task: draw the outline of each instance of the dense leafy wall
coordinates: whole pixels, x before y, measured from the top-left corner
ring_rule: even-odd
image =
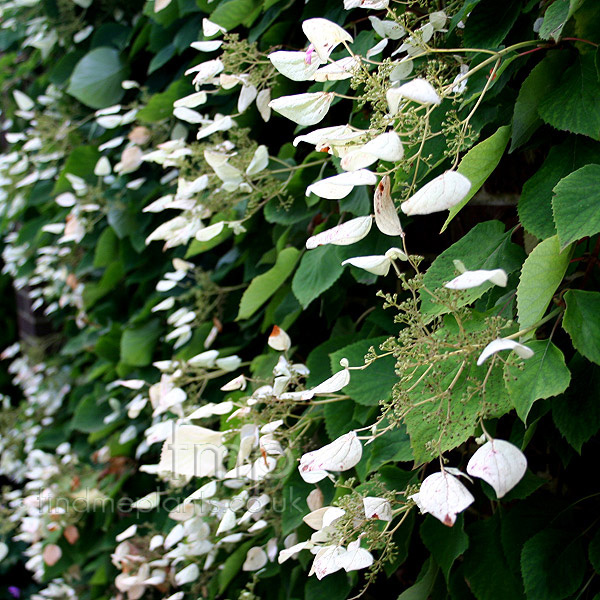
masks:
[[[599,238],[600,142],[600,6],[593,0],[516,1],[270,0],[157,0],[125,3],[108,0],[12,0],[0,4],[2,144],[0,186],[6,315],[14,314],[8,283],[30,296],[37,320],[52,333],[11,344],[2,354],[13,384],[4,383],[0,469],[3,478],[0,547],[3,598],[211,598],[339,600],[357,596],[409,599],[552,600],[599,597],[600,537],[594,476],[600,424]],[[14,338],[14,325],[8,323],[2,343]]]

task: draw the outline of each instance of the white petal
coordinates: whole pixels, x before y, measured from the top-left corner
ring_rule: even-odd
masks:
[[[500,338],[489,343],[482,352],[477,361],[478,366],[482,365],[491,355],[503,350],[514,350],[522,359],[527,359],[533,356],[534,352],[528,347],[513,340]]]
[[[362,457],[362,445],[355,432],[353,431],[338,438],[329,444],[317,450],[304,454],[301,458],[299,468],[300,474],[305,481],[311,482],[311,473],[320,473],[324,471],[344,471],[352,468],[359,462]]]
[[[190,108],[194,108],[198,106],[207,102],[208,96],[206,92],[200,91],[201,92],[196,92],[175,101],[173,105],[175,108],[182,107]]]
[[[350,79],[355,71],[360,66],[360,60],[355,57],[346,57],[318,69],[314,74],[313,79],[318,82],[335,81]]]
[[[471,182],[463,175],[454,171],[447,171],[425,185],[405,202],[401,204],[401,208],[404,213],[408,215],[422,215],[437,212],[451,208],[463,200],[469,192],[471,187]]]
[[[223,231],[225,223],[222,221],[203,228],[198,231],[195,236],[197,240],[203,242],[208,241],[216,237]]]
[[[342,369],[326,380],[311,390],[312,394],[323,394],[334,393],[344,388],[350,381],[350,373],[348,369]]]
[[[269,161],[268,150],[265,145],[260,145],[256,150],[246,170],[246,174],[249,176],[255,175],[263,170],[267,167]]]
[[[386,175],[380,182],[375,190],[374,199],[374,205],[375,221],[379,230],[386,235],[393,236],[402,235],[403,231],[397,211],[390,192],[390,178]]]
[[[312,18],[302,22],[302,28],[307,38],[314,47],[319,58],[322,62],[326,62],[333,49],[343,41],[352,43],[353,39],[351,35],[341,27],[333,22],[323,18]]]
[[[414,64],[412,60],[407,60],[399,63],[390,73],[390,81],[393,82],[400,81],[406,79],[413,72]]]
[[[265,551],[260,547],[253,547],[248,550],[244,564],[243,562],[242,569],[244,571],[256,571],[262,568],[266,565],[268,561],[268,557]]]
[[[346,511],[338,507],[327,507],[323,515],[322,524],[322,528],[327,527],[332,524],[340,518],[346,514]]]
[[[441,99],[431,84],[427,81],[423,79],[418,78],[410,81],[396,88],[390,88],[386,95],[387,101],[392,115],[397,114],[401,100],[404,99],[426,105],[440,105]]]
[[[368,16],[373,28],[378,35],[383,38],[388,38],[393,40],[397,40],[403,37],[407,33],[402,26],[394,21],[390,20],[381,20],[374,16]]]
[[[268,339],[268,345],[274,349],[280,351],[288,351],[291,345],[291,340],[287,333],[282,329],[275,324]]]
[[[387,46],[389,42],[388,38],[384,38],[368,50],[366,54],[366,58],[368,59],[381,53]]]
[[[220,48],[223,43],[223,40],[211,40],[209,41],[202,41],[192,42],[190,45],[192,48],[202,52],[211,52],[216,50]]]
[[[505,271],[501,269],[496,269],[494,270],[484,270],[466,271],[444,285],[445,288],[458,290],[467,289],[479,286],[488,281],[505,288],[507,284],[507,275]]]
[[[391,260],[387,257],[383,255],[374,255],[370,256],[356,257],[344,260],[341,264],[344,266],[348,264],[361,269],[378,276],[387,276],[388,273],[391,266]]]
[[[333,93],[321,92],[314,93],[306,93],[288,96],[284,96],[270,101],[268,106],[279,113],[298,124],[306,126],[315,124],[321,121],[326,115],[334,98]]]
[[[308,186],[306,190],[307,197],[312,193],[322,198],[333,199],[340,199],[346,197],[356,185],[375,185],[377,182],[377,176],[372,172],[365,169],[361,169],[356,171],[342,173],[319,181]]]
[[[122,532],[115,537],[116,542],[121,542],[135,535],[137,531],[137,525],[134,524],[127,528]]]
[[[334,545],[322,547],[315,556],[309,575],[315,574],[319,580],[324,578],[327,575],[338,571],[343,568],[342,565],[337,562],[340,555],[346,552],[343,547]]]
[[[429,513],[447,526],[452,526],[456,519],[456,515],[464,510],[475,500],[466,487],[455,477],[444,471],[433,474],[427,477],[423,482],[415,500],[423,513]]]
[[[180,571],[175,575],[175,580],[176,584],[180,586],[194,581],[199,578],[200,572],[198,565],[194,563],[192,563]]]
[[[527,468],[527,461],[525,456],[519,448],[504,440],[494,439],[481,446],[470,459],[466,469],[468,474],[482,479],[492,486],[496,492],[498,498],[502,497],[515,486],[523,477]]]
[[[308,239],[306,245],[306,249],[313,249],[319,246],[328,244],[341,245],[349,245],[361,240],[368,235],[372,225],[372,216],[358,217],[335,227],[324,231]]]
[[[239,113],[242,113],[250,106],[257,96],[257,88],[252,85],[244,85],[241,90],[238,100],[237,109]]]
[[[271,113],[270,101],[271,101],[271,89],[264,89],[259,92],[256,99],[256,105],[261,117],[265,122],[269,121]]]
[[[310,527],[315,530],[319,530],[323,528],[323,520],[324,514],[332,507],[322,507],[312,511],[308,514],[303,517],[303,521]]]
[[[213,22],[206,18],[204,18],[202,24],[203,34],[207,37],[211,37],[220,33],[225,33],[227,30],[223,27]]]
[[[13,90],[13,96],[16,103],[19,109],[23,111],[29,111],[34,108],[35,104],[31,98],[24,93],[19,90]]]
[[[313,544],[309,541],[305,541],[294,545],[290,547],[280,551],[278,559],[279,564],[281,564],[287,560],[295,554],[296,554],[302,550],[311,548]]]
[[[365,497],[363,500],[365,515],[368,519],[373,518],[385,521],[392,521],[392,510],[389,501],[383,498],[375,497]]]
[[[98,176],[105,176],[111,174],[111,166],[110,162],[108,158],[104,156],[102,156],[95,165],[94,170],[94,174]]]
[[[245,376],[242,374],[227,383],[220,388],[221,391],[225,391],[244,390],[247,384]]]
[[[278,71],[286,77],[294,81],[306,81],[311,79],[321,64],[319,60],[314,60],[309,64],[306,60],[306,52],[288,51],[277,51],[268,55],[269,60]]]
[[[374,558],[369,551],[360,547],[360,540],[358,540],[349,544],[346,551],[338,555],[336,562],[340,566],[347,572],[367,568],[373,564]]]

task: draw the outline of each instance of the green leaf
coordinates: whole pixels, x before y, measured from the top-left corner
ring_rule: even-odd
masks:
[[[523,253],[522,249],[510,241],[510,232],[505,233],[503,224],[498,221],[488,221],[477,225],[458,241],[436,258],[427,271],[424,278],[424,284],[427,289],[433,292],[452,279],[457,275],[453,260],[461,260],[469,270],[503,268],[507,273],[511,273],[521,265]],[[449,310],[444,305],[436,303],[434,299],[426,290],[422,290],[420,294],[421,298],[421,309],[423,313],[432,315],[445,313]],[[492,284],[486,284],[464,291],[458,301],[460,306],[469,304],[481,296],[490,288]]]
[[[361,426],[355,420],[348,417],[354,409],[354,404],[352,400],[343,400],[341,401],[324,404],[325,426],[328,437],[333,440],[346,433]]]
[[[237,27],[241,24],[251,25],[247,20],[260,8],[262,3],[258,0],[229,0],[221,2],[214,12],[211,13],[210,20],[220,25],[229,31]]]
[[[71,150],[62,170],[56,181],[53,190],[53,194],[59,194],[67,191],[71,191],[72,187],[66,176],[67,173],[81,177],[89,183],[93,183],[98,180],[94,173],[94,168],[100,156],[98,149],[94,146],[82,145]]]
[[[232,580],[240,570],[246,558],[248,550],[255,544],[255,540],[249,540],[237,548],[225,561],[222,568],[218,574],[219,591],[219,595],[223,594]]]
[[[253,315],[278,289],[292,272],[300,255],[300,251],[295,248],[288,247],[281,251],[277,257],[275,265],[269,270],[253,279],[243,295],[240,304],[237,320],[246,319]]]
[[[380,402],[390,397],[392,388],[399,378],[395,372],[395,360],[393,356],[386,356],[375,361],[364,370],[356,371],[351,371],[350,383],[344,388],[344,392],[361,405],[376,405]],[[379,345],[389,338],[385,337],[362,340],[338,350],[330,355],[331,366],[333,374],[340,370],[340,359],[347,358],[351,366],[363,366],[364,358],[370,348],[374,346],[375,352],[380,353]],[[377,381],[377,385],[373,385],[373,381]]]
[[[517,308],[519,323],[522,329],[533,326],[542,318],[563,278],[569,263],[571,253],[568,249],[561,252],[557,236],[553,236],[539,243],[524,262],[517,290]]]
[[[117,50],[109,47],[100,47],[90,51],[78,62],[71,76],[67,92],[85,105],[95,109],[103,108],[119,102],[125,93],[120,84],[127,77],[128,69],[121,61]]]
[[[351,587],[348,580],[348,576],[342,569],[342,571],[331,574],[319,581],[316,577],[307,578],[304,590],[304,600],[343,600],[348,597]]]
[[[420,528],[420,535],[425,545],[431,553],[435,561],[440,567],[447,581],[452,566],[457,559],[466,551],[469,546],[469,539],[464,530],[464,521],[461,515],[452,527],[448,527],[444,525],[437,519],[428,515],[425,518]]]
[[[343,273],[344,269],[341,264],[342,260],[339,256],[338,248],[333,245],[324,245],[309,251],[304,254],[292,282],[292,291],[302,306],[306,309],[309,304],[335,283]]]
[[[568,52],[557,51],[548,53],[544,59],[535,66],[522,84],[515,104],[512,122],[512,140],[510,148],[510,152],[527,142],[542,123],[538,113],[538,105],[556,85],[556,73],[562,73],[569,56]]]
[[[160,321],[156,320],[152,320],[147,323],[139,327],[125,329],[122,335],[120,344],[121,362],[133,366],[148,366],[151,362],[155,345],[162,331]]]
[[[75,410],[71,424],[73,429],[87,433],[91,433],[99,430],[105,427],[104,419],[110,412],[110,408],[107,402],[98,405],[98,397],[94,394],[90,394],[82,399]]]
[[[583,444],[600,430],[600,403],[598,399],[600,395],[600,367],[590,363],[577,353],[568,366],[572,373],[572,382],[564,394],[552,400],[552,417],[557,428],[571,446],[580,454]]]
[[[564,297],[567,306],[562,323],[564,328],[571,337],[574,347],[584,356],[596,364],[600,364],[600,323],[598,319],[600,312],[600,293],[577,290],[568,290]]]
[[[431,593],[438,573],[438,567],[430,558],[422,570],[422,577],[413,585],[404,591],[398,596],[398,600],[427,600],[431,597]]]
[[[598,184],[600,180],[600,165],[590,164],[572,173],[560,181],[554,189],[555,195],[552,201],[552,206],[561,249],[563,249],[571,243],[583,237],[594,235],[600,231],[600,213],[598,209],[600,201],[600,188]]]
[[[575,62],[563,75],[559,83],[539,105],[539,114],[545,122],[558,129],[586,135],[596,140],[600,138],[600,109],[597,100],[600,95],[600,86],[593,53],[582,55],[577,55]]]
[[[502,126],[491,136],[482,142],[473,147],[463,158],[457,170],[471,181],[471,188],[468,194],[461,202],[450,209],[449,214],[441,230],[443,233],[451,221],[456,215],[480,189],[487,179],[497,166],[504,152],[510,138],[511,127],[507,126]]]
[[[155,94],[150,98],[147,104],[137,114],[137,120],[143,123],[154,123],[171,117],[173,110],[173,102],[193,92],[193,88],[187,79],[181,79],[172,83],[164,92]]]
[[[500,4],[495,0],[481,0],[468,16],[464,33],[464,40],[465,46],[473,48],[497,48],[511,30],[521,11],[522,7],[522,0],[508,0]]]
[[[314,489],[314,485],[306,483],[299,474],[297,469],[295,469],[284,485],[282,492],[281,505],[283,508],[281,515],[281,523],[283,535],[287,535],[297,528],[303,523],[302,519],[309,511],[306,498],[310,492]]]
[[[102,276],[98,282],[89,282],[85,287],[83,293],[84,308],[87,310],[100,299],[114,289],[123,278],[125,273],[122,263],[117,260],[109,264],[106,268]]]
[[[523,361],[519,360],[517,364],[511,361],[506,362],[504,369],[506,386],[512,403],[522,421],[525,422],[532,406],[536,400],[548,398],[563,393],[568,387],[571,377],[570,371],[566,366],[563,353],[549,340],[527,342],[527,346],[536,353],[530,358]]]
[[[521,565],[524,584],[528,600],[561,600],[572,597],[582,583],[586,568],[585,554],[580,538],[580,532],[548,529],[544,529],[526,542],[523,548],[521,556]]]
[[[600,144],[594,142],[588,138],[577,136],[570,136],[566,141],[557,146],[553,146],[541,168],[525,183],[518,205],[519,218],[525,229],[540,239],[544,239],[555,235],[556,231],[552,209],[553,190],[560,180],[576,170],[590,163],[600,164]]]
[[[174,44],[168,44],[161,49],[152,59],[148,68],[148,73],[149,75],[161,68],[164,65],[175,55],[176,49]]]
[[[580,7],[584,0],[556,0],[553,4],[548,7],[544,15],[544,19],[539,31],[540,38],[544,40],[552,39],[558,41],[562,33],[562,31],[566,23],[577,9]]]
[[[474,522],[467,530],[470,540],[469,549],[464,558],[464,572],[471,591],[478,600],[524,600],[525,598],[520,580],[510,569],[505,552],[503,550],[500,537],[500,519],[496,516]]]
[[[110,227],[106,227],[98,239],[94,254],[94,267],[97,268],[106,267],[117,258],[119,249],[118,239],[114,231]]]

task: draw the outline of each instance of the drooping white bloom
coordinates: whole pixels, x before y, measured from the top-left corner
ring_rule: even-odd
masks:
[[[34,108],[35,104],[33,100],[27,95],[19,90],[14,89],[12,93],[15,101],[20,111],[30,111]]]
[[[471,183],[467,177],[455,171],[448,171],[435,178],[424,186],[406,201],[401,204],[401,210],[408,215],[422,215],[437,212],[451,208],[463,200],[467,195],[471,188]]]
[[[344,0],[344,9],[349,10],[355,8],[360,8],[376,10],[385,9],[389,6],[389,0]]]
[[[243,181],[243,176],[240,170],[228,163],[229,156],[225,154],[207,149],[204,152],[204,157],[206,161],[223,183],[223,187],[228,191],[235,191]]]
[[[406,60],[399,63],[390,73],[390,81],[393,82],[400,81],[408,78],[408,76],[412,73],[414,66],[413,60]]]
[[[244,571],[256,571],[262,568],[266,565],[268,561],[268,557],[265,551],[260,547],[256,547],[249,548],[244,564],[243,562],[242,569]]]
[[[372,518],[385,521],[392,521],[392,510],[389,501],[383,498],[377,497],[365,497],[363,500],[365,515],[368,519]]]
[[[244,390],[247,385],[246,377],[242,374],[227,383],[220,388],[221,391],[225,391]]]
[[[193,42],[189,45],[194,49],[203,52],[212,52],[220,48],[223,43],[223,40],[211,40],[207,41],[199,41]]]
[[[498,352],[504,350],[514,350],[518,356],[524,359],[531,358],[535,352],[528,347],[513,340],[509,339],[499,338],[489,343],[482,352],[477,361],[478,366],[482,365],[489,357]]]
[[[314,75],[321,63],[318,59],[308,63],[306,60],[306,52],[290,51],[276,51],[268,55],[269,60],[278,71],[286,77],[294,81],[307,81],[313,78]]]
[[[486,270],[482,269],[473,271],[465,271],[450,281],[443,285],[449,289],[459,290],[468,289],[479,286],[488,281],[494,284],[505,288],[507,284],[507,273],[502,269]]]
[[[296,146],[301,142],[306,142],[315,145],[316,151],[327,151],[332,154],[339,155],[343,154],[340,150],[348,146],[354,142],[358,142],[364,137],[367,132],[363,130],[358,130],[348,125],[341,125],[322,128],[313,131],[309,133],[298,136],[293,140],[293,145]]]
[[[382,38],[388,38],[393,40],[397,40],[403,37],[406,33],[405,29],[399,24],[391,20],[381,20],[374,16],[368,16],[369,19],[375,32]]]
[[[135,535],[137,531],[137,525],[134,524],[127,528],[115,537],[116,542],[121,542]]]
[[[257,96],[258,91],[256,87],[252,85],[243,85],[238,99],[237,108],[238,112],[242,113],[250,106]]]
[[[360,547],[360,539],[349,544],[345,552],[338,555],[337,560],[337,564],[343,568],[347,572],[367,568],[373,564],[374,558],[368,550]]]
[[[360,460],[362,456],[362,445],[355,432],[352,431],[341,436],[329,444],[317,450],[305,454],[301,457],[300,462],[299,471],[302,478],[309,483],[315,483],[325,478],[329,475],[328,471],[345,471],[354,467]]]
[[[349,150],[343,157],[341,163],[341,167],[347,171],[354,171],[368,166],[379,160],[394,162],[401,160],[404,154],[404,150],[398,134],[394,131],[390,131],[379,135],[365,144],[353,150]]]
[[[433,27],[434,31],[439,31],[443,29],[446,24],[447,20],[447,14],[443,11],[435,11],[429,15],[429,21]]]
[[[272,348],[279,351],[288,351],[291,345],[291,340],[288,334],[282,329],[275,324],[269,336],[268,341],[268,345]]]
[[[360,169],[355,171],[347,172],[323,179],[308,186],[306,190],[306,197],[313,193],[321,198],[334,199],[340,199],[346,197],[356,186],[363,185],[375,185],[377,182],[377,176],[371,171],[364,169]]]
[[[313,93],[305,93],[280,97],[270,101],[268,105],[272,109],[298,124],[304,126],[313,125],[321,121],[326,115],[334,98],[334,94],[327,92],[317,92]]]
[[[378,276],[387,276],[391,267],[392,261],[398,259],[403,260],[407,260],[406,254],[398,248],[391,248],[383,255],[373,255],[358,257],[347,259],[342,262],[342,266],[349,264],[353,266],[364,270]]]
[[[311,567],[309,574],[309,576],[315,574],[319,580],[324,578],[326,575],[335,573],[344,567],[338,562],[338,557],[346,551],[342,546],[334,545],[328,545],[320,548],[316,555]]]
[[[313,79],[318,82],[335,81],[350,79],[355,71],[360,65],[360,60],[356,57],[345,57],[318,69],[313,75]]]
[[[423,514],[429,513],[445,525],[450,526],[454,524],[457,514],[463,511],[473,502],[474,498],[467,488],[455,477],[446,472],[442,471],[429,476],[424,480],[418,493],[408,497],[413,499]]]
[[[379,42],[369,49],[366,53],[366,58],[368,59],[379,54],[383,52],[383,51],[387,46],[389,42],[388,38],[383,38]]]
[[[391,195],[390,187],[391,187],[390,177],[386,175],[382,179],[376,188],[374,196],[374,205],[375,221],[379,230],[386,235],[393,236],[402,235],[403,231],[397,211]]]
[[[222,415],[230,413],[234,407],[233,402],[228,401],[217,403],[208,403],[197,409],[190,414],[186,419],[200,419],[215,415]]]
[[[101,156],[97,162],[94,168],[94,174],[97,176],[108,176],[111,172],[111,165],[109,159],[105,156]]]
[[[160,471],[169,471],[179,475],[203,477],[214,476],[221,468],[223,458],[227,451],[222,442],[223,438],[223,433],[192,425],[182,425],[175,428],[166,439],[161,452],[159,467]]]
[[[199,566],[195,563],[191,563],[179,572],[175,574],[175,580],[176,584],[180,586],[194,581],[199,578],[200,573]]]
[[[298,543],[286,548],[279,553],[278,560],[279,564],[281,564],[287,560],[295,555],[302,550],[309,549],[313,547],[313,543],[309,540],[302,542]]]
[[[223,221],[212,224],[212,225],[202,228],[196,233],[195,237],[197,240],[203,242],[208,241],[216,237],[223,231],[225,224]]]
[[[358,217],[330,229],[323,231],[307,240],[306,245],[306,249],[313,249],[319,246],[328,244],[341,245],[350,245],[361,240],[368,235],[372,225],[372,216],[366,216],[364,217]]]
[[[257,96],[256,101],[256,106],[262,118],[265,122],[269,121],[271,113],[270,100],[271,102],[271,90],[268,88],[260,91]]]
[[[265,145],[261,145],[257,147],[257,148],[246,170],[246,175],[251,176],[256,175],[267,167],[269,160],[268,150]]]
[[[423,79],[418,78],[410,81],[398,87],[392,87],[386,92],[386,97],[391,115],[397,115],[402,100],[407,100],[426,105],[440,105],[441,99],[431,84],[427,81]]]
[[[482,479],[492,486],[496,492],[498,498],[501,498],[521,480],[527,470],[527,459],[520,449],[505,440],[491,439],[477,450],[470,460],[467,466],[467,474]]]
[[[203,18],[202,25],[203,33],[205,37],[211,37],[216,35],[220,33],[225,33],[227,30],[223,27],[206,18]]]
[[[335,47],[344,41],[352,43],[353,39],[351,35],[341,27],[333,22],[323,18],[312,18],[303,22],[302,28],[306,36],[314,48],[319,58],[322,62],[326,62]]]

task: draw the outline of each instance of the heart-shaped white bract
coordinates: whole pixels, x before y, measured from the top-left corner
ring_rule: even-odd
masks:
[[[384,498],[376,497],[365,497],[363,500],[365,515],[368,519],[376,519],[384,521],[392,521],[392,509],[389,501]]]
[[[306,59],[306,52],[292,51],[276,51],[267,56],[275,68],[284,76],[294,81],[306,81],[312,79],[319,67],[322,63],[318,60],[314,60],[308,63]]]
[[[425,185],[406,201],[401,204],[401,208],[404,213],[408,215],[422,215],[429,214],[449,209],[463,200],[469,192],[471,188],[471,182],[463,175],[454,171],[447,171]]]
[[[404,151],[400,138],[396,132],[390,131],[379,135],[368,142],[346,153],[342,159],[341,166],[345,171],[354,171],[368,166],[379,160],[384,160],[390,162],[396,162],[402,159]]]
[[[329,56],[335,47],[344,41],[352,43],[353,39],[351,35],[341,27],[335,23],[323,18],[312,18],[302,22],[302,29],[311,44],[314,48],[317,55],[322,63],[327,62]]]
[[[531,358],[535,352],[528,347],[513,340],[500,338],[489,343],[482,352],[477,361],[478,366],[482,365],[489,357],[498,352],[504,350],[514,350],[521,358],[526,359]]]
[[[311,78],[318,82],[335,81],[350,79],[355,71],[360,65],[360,60],[356,57],[345,57],[318,69]]]
[[[312,564],[309,576],[315,574],[319,580],[324,578],[326,575],[334,573],[343,568],[338,562],[339,556],[347,551],[342,546],[334,545],[328,545],[320,548],[315,557]]]
[[[403,231],[397,211],[391,195],[390,189],[391,185],[390,178],[386,174],[382,179],[377,186],[374,195],[374,205],[375,221],[379,230],[386,235],[393,236],[402,235]]]
[[[243,564],[242,569],[244,571],[256,571],[262,568],[266,565],[268,561],[268,557],[265,551],[260,547],[253,547],[248,550],[245,561]]]
[[[291,345],[291,340],[288,334],[282,329],[276,325],[274,325],[270,335],[268,339],[268,345],[272,348],[279,351],[288,351]]]
[[[328,244],[341,245],[350,245],[361,240],[368,235],[372,225],[372,216],[358,217],[313,236],[306,241],[306,249],[313,249],[319,246]]]
[[[424,480],[418,493],[410,496],[418,506],[422,513],[429,513],[447,526],[452,526],[455,522],[457,514],[463,511],[473,502],[474,498],[467,488],[455,477],[446,472],[442,471],[429,476]]]
[[[412,101],[424,105],[440,105],[441,99],[431,84],[427,80],[416,78],[398,87],[392,87],[387,91],[386,96],[391,115],[394,116],[399,112],[401,102],[404,100]]]
[[[376,10],[385,9],[389,6],[389,0],[344,0],[344,7],[346,10],[350,10],[354,8],[360,8]]]
[[[398,259],[403,260],[407,260],[406,254],[398,248],[391,248],[383,255],[375,255],[359,257],[354,257],[341,262],[342,266],[349,264],[378,276],[386,276],[388,273],[392,263],[392,260]]]
[[[268,106],[282,115],[300,125],[306,126],[315,124],[321,121],[326,115],[334,98],[334,94],[326,92],[312,92],[280,97],[270,101]]]
[[[466,271],[445,284],[443,286],[449,289],[459,290],[468,289],[479,286],[488,281],[494,284],[505,288],[507,284],[507,273],[502,269],[486,270]]]
[[[354,467],[360,460],[362,456],[362,445],[355,432],[353,431],[341,436],[329,444],[317,450],[305,454],[300,458],[299,472],[303,479],[309,483],[315,483],[323,479],[328,476],[328,471],[345,471]]]
[[[341,553],[337,556],[337,564],[343,568],[347,572],[367,568],[373,564],[374,559],[371,553],[367,550],[360,547],[360,540],[355,541],[350,543],[345,551]]]
[[[332,199],[340,199],[345,197],[351,193],[354,187],[364,185],[375,185],[377,182],[377,176],[372,172],[365,169],[361,169],[355,171],[342,173],[316,182],[308,186],[306,190],[306,197],[313,193],[321,198]]]
[[[467,474],[482,479],[494,488],[498,498],[502,498],[505,494],[518,484],[526,472],[527,466],[527,459],[520,449],[505,440],[492,439],[479,448],[471,458],[467,466]]]

